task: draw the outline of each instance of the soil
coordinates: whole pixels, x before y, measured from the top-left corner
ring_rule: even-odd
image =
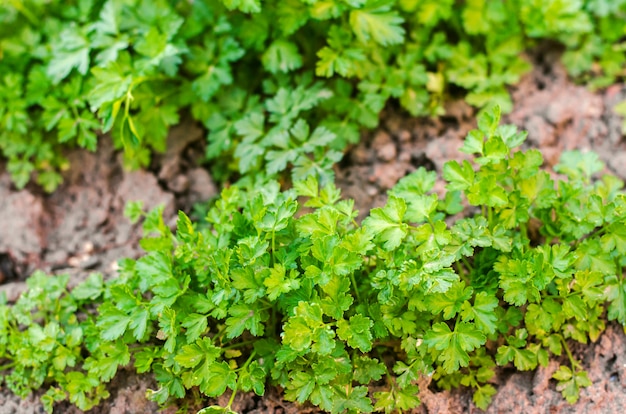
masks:
[[[174,224],[177,209],[190,212],[195,203],[209,200],[218,194],[217,186],[201,163],[203,156],[203,131],[190,120],[171,130],[168,140],[168,152],[155,158],[149,170],[129,172],[124,169],[120,153],[115,150],[110,139],[103,137],[96,154],[74,149],[67,154],[71,167],[64,175],[64,184],[50,196],[33,185],[18,191],[12,185],[4,167],[0,162],[0,290],[13,302],[25,288],[25,277],[37,269],[53,274],[70,273],[73,285],[95,272],[114,277],[118,260],[125,257],[138,258],[142,253],[138,245],[141,227],[131,224],[122,214],[127,201],[141,200],[148,209],[163,204],[167,223]],[[540,149],[548,167],[555,165],[563,151],[573,149],[594,150],[605,163],[607,171],[626,180],[626,142],[621,131],[621,120],[612,110],[613,106],[626,98],[626,85],[618,84],[596,92],[571,82],[559,61],[559,52],[548,47],[528,57],[535,68],[511,89],[514,111],[503,119],[528,131],[530,136],[525,146]],[[402,177],[421,166],[441,172],[446,160],[469,158],[458,151],[467,132],[475,127],[475,110],[461,100],[447,103],[446,115],[435,119],[413,118],[391,107],[382,114],[379,129],[364,134],[360,143],[349,150],[336,171],[337,183],[346,198],[353,198],[362,219],[371,208],[384,205],[387,191]],[[552,361],[549,366],[529,373],[500,368],[493,382],[498,391],[487,413],[620,413],[626,405],[626,336],[621,326],[610,325],[596,343],[574,347],[576,357],[582,360],[593,385],[581,391],[581,399],[572,406],[561,397],[551,376],[560,361]],[[131,370],[121,370],[110,384],[111,398],[89,412],[125,414],[157,412],[157,406],[145,399],[146,390],[155,386],[153,377],[135,375]],[[415,413],[480,413],[471,401],[471,393],[466,390],[441,391],[425,376],[419,385],[422,404]],[[283,401],[278,390],[270,388],[264,398],[248,394],[238,395],[232,408],[241,413],[288,413],[319,412],[313,408]],[[0,387],[0,414],[19,413],[43,413],[43,408],[35,395],[23,400]],[[80,411],[68,405],[59,405],[54,412],[75,413]],[[195,407],[180,406],[181,412],[194,412]],[[443,181],[438,181],[436,191],[443,191]],[[173,414],[175,407],[164,411]]]

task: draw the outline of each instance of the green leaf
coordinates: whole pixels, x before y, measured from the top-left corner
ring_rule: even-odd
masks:
[[[96,300],[103,292],[104,284],[102,275],[94,273],[89,276],[86,280],[78,285],[73,289],[71,293],[74,298],[78,300]]]
[[[366,8],[351,10],[349,20],[354,33],[361,42],[366,43],[371,39],[380,44],[386,46],[400,43],[404,40],[405,30],[401,25],[405,20],[395,11],[390,11],[392,4],[389,0],[375,0],[367,2]]]
[[[239,380],[243,391],[248,391],[253,390],[256,394],[260,396],[264,395],[265,390],[266,372],[264,368],[260,365],[258,361],[252,361],[246,368],[239,373]]]
[[[268,298],[272,301],[276,300],[281,295],[297,289],[300,287],[300,281],[296,278],[299,276],[297,271],[294,269],[290,270],[288,277],[286,274],[286,270],[282,264],[278,263],[270,270],[270,275],[262,282],[267,288]]]
[[[275,74],[280,72],[283,73],[287,73],[300,68],[302,65],[302,58],[295,44],[281,39],[277,39],[266,50],[262,57],[263,66],[271,73]]]
[[[343,317],[344,312],[348,310],[354,301],[354,299],[350,291],[350,280],[344,277],[336,276],[331,278],[329,282],[322,287],[323,291],[327,296],[322,298],[320,305],[324,313],[325,314],[338,320]]]
[[[261,5],[260,0],[221,0],[224,5],[230,10],[237,9],[245,13],[259,13],[261,10]]]
[[[105,303],[100,307],[99,312],[98,325],[102,330],[100,335],[103,340],[108,341],[112,341],[118,338],[124,334],[132,320],[131,316],[120,310],[110,303]]]
[[[181,325],[187,329],[186,334],[187,342],[189,343],[194,341],[200,337],[206,330],[208,326],[208,319],[206,315],[195,313],[191,313],[186,316],[185,320]]]
[[[501,111],[499,106],[495,105],[490,109],[481,111],[478,117],[477,121],[479,130],[485,134],[489,139],[493,136],[499,124],[501,115]]]
[[[508,201],[507,191],[501,186],[497,184],[496,178],[493,174],[488,176],[483,177],[471,186],[467,194],[468,201],[474,206],[485,205],[491,207],[501,207],[507,205]]]
[[[468,301],[471,297],[474,290],[470,287],[466,287],[464,282],[454,283],[445,293],[439,293],[433,294],[427,297],[427,303],[430,309],[433,314],[442,314],[443,318],[447,320],[453,318],[461,309],[466,301]]]
[[[471,324],[462,322],[456,325],[454,331],[451,331],[448,325],[444,322],[440,322],[432,325],[431,329],[427,331],[424,337],[424,343],[431,349],[440,350],[437,360],[441,362],[444,370],[448,373],[452,373],[456,371],[461,367],[467,367],[469,364],[469,356],[468,352],[473,350],[485,343],[487,337]]]
[[[85,75],[89,69],[90,61],[89,55],[90,49],[89,41],[81,30],[76,27],[68,27],[59,34],[59,40],[54,43],[52,58],[48,64],[47,73],[55,84],[66,78],[74,68],[82,75]]]
[[[171,258],[169,255],[162,252],[152,252],[136,261],[136,270],[141,277],[140,289],[145,292],[148,288],[167,282],[173,275]]]
[[[554,167],[555,171],[567,175],[570,179],[575,180],[581,178],[589,180],[592,175],[600,171],[604,168],[604,164],[599,159],[598,155],[593,152],[567,151],[562,153],[559,163]]]
[[[211,397],[216,397],[224,394],[227,388],[233,390],[236,388],[237,374],[231,369],[227,363],[222,361],[222,362],[211,364],[207,376],[200,386],[200,390],[208,396]]]
[[[435,184],[437,176],[436,172],[432,171],[428,171],[423,167],[419,167],[417,170],[407,175],[399,180],[389,193],[390,194],[403,199],[408,200],[416,196],[421,196],[432,190]]]
[[[203,363],[207,363],[209,364],[215,361],[221,354],[221,349],[213,345],[213,344],[210,338],[205,337],[197,340],[192,344],[183,346],[174,358],[177,363],[186,368],[194,368]]]
[[[498,305],[498,299],[494,296],[490,295],[486,292],[478,292],[475,297],[473,305],[470,305],[469,301],[464,302],[462,307],[461,314],[463,321],[474,321],[477,328],[486,333],[491,334],[496,331],[497,323],[497,317],[495,310]]]
[[[88,96],[91,109],[94,112],[102,108],[104,104],[112,105],[111,120],[104,123],[110,127],[102,129],[109,130],[112,125],[117,113],[120,108],[121,102],[117,103],[116,101],[127,93],[132,81],[132,77],[126,74],[123,68],[112,62],[104,68],[95,67],[90,70],[96,79],[96,84],[91,90]]]
[[[571,405],[578,401],[580,394],[580,388],[591,386],[592,383],[588,376],[587,372],[583,371],[578,371],[574,372],[569,368],[565,366],[560,366],[558,370],[551,376],[558,381],[557,390],[560,391],[565,398]]]
[[[520,370],[534,370],[537,366],[537,355],[527,349],[519,349],[514,347],[502,345],[504,346],[499,347],[496,359],[499,365],[504,365],[508,362],[513,361],[516,368]]]
[[[617,251],[621,255],[626,255],[626,226],[617,223],[613,223],[607,227],[605,233],[601,239],[601,245],[603,250],[608,252],[613,250]]]
[[[428,220],[435,211],[438,205],[438,198],[436,194],[427,195],[421,195],[415,196],[409,199],[409,203],[405,217],[409,222],[418,223]]]
[[[334,335],[325,324],[322,317],[322,308],[316,303],[310,304],[300,301],[294,310],[294,315],[286,324],[283,331],[283,342],[296,351],[303,351],[312,345],[316,352],[327,354],[331,352],[334,345],[332,339]]]
[[[444,179],[448,181],[447,188],[449,190],[465,190],[471,187],[474,183],[474,172],[471,165],[468,161],[464,160],[462,164],[460,164],[456,161],[449,161],[444,164],[443,175]]]
[[[354,348],[358,348],[361,352],[369,352],[372,348],[372,336],[371,329],[373,326],[373,322],[368,318],[361,315],[357,315],[350,317],[349,322],[343,319],[339,320],[337,324],[337,334],[340,339],[347,341],[348,345]]]
[[[536,368],[538,362],[537,357],[537,353],[525,348],[526,344],[526,340],[528,335],[526,329],[517,329],[514,336],[510,336],[506,339],[509,345],[503,345],[498,348],[496,359],[497,364],[502,366],[506,365],[508,362],[513,361],[516,368],[522,370],[531,370]]]
[[[607,300],[609,301],[608,312],[608,316],[609,320],[616,320],[623,324],[626,324],[626,282],[624,278],[614,274],[609,274],[605,279],[607,286]]]
[[[509,149],[504,142],[500,136],[495,135],[486,140],[484,146],[483,157],[478,158],[476,161],[480,164],[486,164],[495,163],[500,161],[506,158],[509,154]]]
[[[364,385],[368,385],[372,380],[377,381],[385,374],[387,373],[387,369],[385,365],[376,359],[372,359],[366,356],[357,356],[353,359],[352,363],[354,370],[353,374],[354,380]]]
[[[333,412],[353,411],[367,413],[372,412],[373,408],[371,401],[367,395],[368,393],[368,388],[364,386],[357,386],[347,390],[345,396],[343,393],[339,394],[334,398],[333,407]]]
[[[396,249],[402,242],[408,233],[408,226],[402,222],[407,208],[404,200],[393,196],[390,196],[386,205],[384,208],[376,208],[370,211],[370,216],[364,220],[363,225],[368,233],[375,238],[375,240],[383,243],[383,248],[390,251]]]
[[[492,400],[492,397],[498,392],[492,385],[488,384],[487,385],[481,386],[475,391],[472,398],[477,407],[482,410],[487,410]]]
[[[227,337],[232,339],[233,338],[241,336],[244,331],[248,330],[252,335],[257,336],[263,335],[265,328],[264,323],[269,317],[268,312],[263,309],[251,307],[245,304],[238,304],[229,308],[228,313],[230,315],[226,320],[226,329]]]
[[[484,136],[482,132],[477,130],[471,130],[465,138],[463,145],[459,151],[470,154],[483,154],[484,140]]]
[[[373,410],[380,411],[385,411],[385,413],[390,413],[396,410],[410,410],[418,407],[421,402],[418,396],[419,388],[415,385],[410,385],[401,388],[397,387],[393,387],[390,391],[381,391],[374,393],[374,396],[377,400]]]

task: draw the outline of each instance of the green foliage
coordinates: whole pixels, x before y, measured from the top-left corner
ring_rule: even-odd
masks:
[[[490,383],[496,366],[512,365],[519,370],[532,370],[557,356],[566,355],[553,377],[564,398],[573,403],[590,381],[570,349],[570,343],[596,341],[610,320],[626,326],[626,287],[623,271],[626,261],[626,195],[620,191],[624,183],[613,177],[596,177],[602,166],[592,153],[566,153],[557,168],[565,179],[557,181],[541,169],[542,157],[537,151],[517,151],[526,135],[499,123],[499,108],[482,113],[478,130],[470,132],[462,150],[475,155],[472,163],[449,162],[444,169],[449,194],[440,198],[432,192],[437,175],[422,168],[402,179],[391,192],[386,206],[374,210],[359,226],[351,200],[343,200],[332,182],[323,186],[311,175],[282,191],[275,180],[225,188],[201,227],[181,212],[175,232],[163,223],[160,209],[144,214],[136,203],[126,210],[133,219],[143,217],[145,256],[122,262],[119,277],[105,281],[95,274],[69,292],[66,277],[47,277],[38,273],[29,280],[29,289],[14,305],[0,304],[0,366],[5,384],[21,397],[38,388],[47,388],[42,400],[49,412],[57,401],[67,400],[86,410],[107,396],[105,385],[121,367],[134,367],[139,373],[153,372],[159,386],[148,397],[163,405],[192,391],[211,398],[230,393],[230,401],[225,407],[209,406],[202,413],[231,413],[236,392],[265,393],[268,386],[280,386],[286,400],[311,403],[331,413],[411,410],[419,404],[417,381],[420,375],[432,375],[439,388],[472,387],[476,406],[485,410],[497,389]],[[472,206],[461,220],[448,220],[465,202]],[[539,223],[539,233],[530,231],[530,223]]]
[[[75,145],[95,151],[100,133],[111,133],[116,146],[123,149],[128,167],[148,166],[152,151],[164,152],[169,128],[189,113],[207,129],[207,158],[214,162],[214,175],[225,182],[234,174],[275,176],[288,169],[294,182],[316,175],[323,184],[331,179],[330,166],[341,158],[341,150],[359,138],[360,129],[376,127],[380,111],[392,98],[413,116],[442,114],[444,99],[459,91],[470,104],[480,108],[497,103],[506,112],[512,108],[507,86],[515,84],[530,66],[521,56],[540,39],[554,39],[564,44],[567,49],[563,59],[571,73],[595,86],[605,86],[623,76],[626,1],[586,0],[445,1],[387,0],[221,0],[176,1],[172,0],[71,0],[3,0],[0,19],[0,151],[8,160],[8,169],[19,188],[33,178],[50,192],[62,181],[59,173],[69,167],[62,148]]]

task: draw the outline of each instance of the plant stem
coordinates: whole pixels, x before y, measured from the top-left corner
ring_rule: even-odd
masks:
[[[579,365],[578,361],[574,358],[570,350],[564,337],[561,334],[560,339],[561,337],[561,342],[565,350],[573,370],[578,370],[579,366]]]
[[[275,246],[275,231],[272,231],[272,236],[271,245],[272,249],[271,256],[271,266],[274,266],[274,262]]]
[[[232,345],[221,347],[223,351],[224,350],[235,349],[239,347],[245,346],[257,342],[256,340],[250,340],[246,341],[240,342]]]
[[[527,223],[525,222],[521,223],[520,222],[519,228],[522,235],[523,239],[528,240],[528,238]]]
[[[24,6],[20,0],[10,0],[10,2],[13,6],[17,10],[34,26],[38,27],[40,25],[39,21],[35,16],[29,9]]]
[[[467,257],[462,256],[461,259],[463,263],[466,267],[469,273],[473,271],[473,266],[471,266],[471,265],[466,258]]]
[[[455,261],[454,267],[455,267],[457,272],[463,279],[466,277],[466,273],[464,268],[460,263],[456,262]]]
[[[2,366],[0,366],[0,372],[5,371],[12,368],[16,365],[16,362],[11,362],[13,363],[9,363]]]
[[[238,378],[232,393],[229,400],[228,404],[226,408],[230,410],[233,403],[238,390],[239,383],[241,376],[238,376]],[[244,364],[240,369],[241,370],[245,369],[250,363],[256,354],[256,351],[253,351],[248,358]],[[249,341],[252,342],[254,341]]]
[[[350,279],[353,286],[353,287],[357,301],[357,302],[361,303],[361,300],[360,295],[358,290],[358,286],[353,272],[351,273],[350,274]]]
[[[393,386],[394,382],[393,377],[390,375],[389,370],[386,364],[385,365],[383,361],[383,365],[385,366],[385,372],[387,384],[390,386]],[[378,349],[376,350],[380,361],[382,362],[383,360],[382,354],[380,351],[380,349]]]

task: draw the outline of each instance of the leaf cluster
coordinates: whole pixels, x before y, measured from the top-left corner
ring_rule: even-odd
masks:
[[[165,150],[169,128],[188,113],[207,129],[207,158],[213,160],[216,177],[226,182],[234,174],[273,176],[291,166],[294,181],[318,175],[321,182],[328,182],[328,166],[337,161],[347,144],[358,140],[360,129],[377,126],[379,113],[391,98],[412,115],[441,115],[445,98],[461,90],[469,104],[479,107],[497,103],[507,112],[512,106],[506,87],[517,82],[530,67],[521,54],[542,39],[554,39],[567,47],[563,60],[572,74],[604,87],[623,75],[623,18],[626,2],[613,0],[563,1],[517,0],[513,1],[391,0],[201,0],[192,2],[167,0],[21,0],[4,2],[0,14],[0,151],[9,160],[8,168],[19,188],[33,177],[48,191],[60,184],[59,172],[69,168],[61,148],[77,145],[95,151],[99,134],[110,132],[117,146],[124,149],[129,167],[147,166],[152,152]]]
[[[517,370],[532,370],[554,358],[562,364],[552,377],[566,400],[574,403],[590,380],[570,348],[572,342],[596,341],[610,320],[626,326],[626,199],[620,179],[597,175],[604,167],[593,153],[565,152],[553,175],[542,168],[543,160],[538,150],[518,151],[527,134],[510,125],[499,125],[500,111],[497,107],[480,115],[477,130],[469,132],[462,149],[473,161],[449,161],[442,172],[448,188],[444,197],[433,192],[437,174],[421,168],[402,179],[390,192],[386,206],[372,210],[362,224],[357,223],[353,200],[343,200],[332,182],[322,186],[312,175],[284,190],[273,180],[226,187],[202,223],[194,223],[181,212],[175,231],[166,226],[158,209],[144,215],[136,204],[126,210],[134,220],[143,217],[145,257],[122,261],[119,277],[104,282],[96,275],[72,290],[66,289],[67,277],[49,278],[37,273],[30,281],[30,289],[15,305],[0,305],[0,369],[8,386],[21,396],[40,387],[50,387],[43,398],[49,411],[55,401],[67,399],[84,409],[106,397],[105,385],[121,367],[154,373],[158,386],[148,397],[161,404],[195,393],[213,398],[231,392],[227,407],[208,406],[203,412],[231,412],[236,392],[264,394],[268,386],[280,386],[287,400],[310,403],[332,413],[410,410],[419,404],[417,378],[431,374],[440,388],[473,387],[475,405],[485,410],[496,391],[493,382],[497,367],[513,365]]]

